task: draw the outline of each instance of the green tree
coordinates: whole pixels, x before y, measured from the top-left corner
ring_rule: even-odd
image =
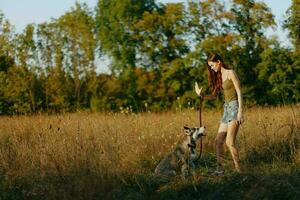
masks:
[[[34,39],[35,30],[34,25],[30,24],[25,27],[23,33],[17,34],[15,38],[15,47],[14,47],[16,52],[17,64],[23,67],[28,68],[33,68],[37,59],[36,54],[36,43]]]
[[[136,47],[138,41],[134,38],[135,24],[138,20],[142,18],[144,12],[153,10],[156,6],[153,0],[126,0],[122,1],[114,0],[99,0],[96,9],[96,18],[97,36],[100,42],[100,46],[102,51],[112,58],[112,70],[119,70],[121,71],[126,68],[135,67],[136,61]]]
[[[135,25],[139,19],[141,19],[144,12],[153,10],[156,6],[153,0],[126,0],[122,1],[114,0],[99,0],[96,9],[96,18],[97,38],[98,38],[101,51],[100,53],[105,53],[112,60],[111,69],[113,73],[118,75],[122,86],[120,97],[123,101],[125,106],[138,105],[137,90],[137,78],[134,73],[136,66],[136,61],[138,56],[137,51],[137,46],[139,42],[135,37],[136,34]],[[138,110],[137,106],[133,108]]]
[[[7,77],[4,77],[5,86],[3,93],[4,95],[8,100],[8,104],[12,106],[8,109],[10,113],[17,113],[21,114],[30,113],[34,111],[35,111],[35,101],[33,101],[32,93],[34,82],[35,84],[36,79],[34,75],[31,71],[24,67],[16,67],[18,66],[9,68],[8,72],[7,73]]]
[[[98,76],[97,74],[96,85],[94,92],[93,90],[94,94],[91,100],[91,109],[95,111],[118,111],[123,105],[124,104],[120,96],[122,88],[121,84],[119,79],[113,75],[105,74],[99,74]]]
[[[184,60],[184,56],[190,51],[187,43],[186,32],[187,29],[185,12],[184,9],[184,5],[180,3],[174,4],[169,3],[165,5],[161,4],[158,9],[151,12],[144,12],[143,17],[136,25],[137,32],[136,36],[137,40],[141,41],[138,46],[138,63],[149,71],[154,73],[156,77],[152,83],[157,90],[150,96],[153,96],[160,107],[170,107],[173,101],[175,100],[185,92],[187,86],[185,84],[188,77],[183,75],[188,74],[188,69],[185,65]]]
[[[174,60],[180,58],[188,52],[189,50],[185,37],[185,33],[187,28],[185,21],[184,7],[182,3],[175,4],[171,4],[164,5],[162,4],[160,8],[151,12],[145,12],[142,19],[135,25],[139,33],[135,36],[140,42],[138,47],[138,52],[140,56],[140,64],[147,68],[163,68],[163,64],[168,64]]]
[[[35,29],[33,24],[27,25],[22,33],[16,35],[14,39],[15,39],[14,46],[16,62],[17,67],[21,69],[12,69],[9,74],[9,80],[15,80],[12,76],[16,73],[20,73],[20,76],[17,78],[16,76],[16,81],[21,81],[24,76],[27,79],[23,79],[24,83],[24,87],[21,87],[27,89],[21,89],[22,92],[18,93],[19,90],[17,88],[16,92],[19,95],[13,95],[15,99],[17,96],[21,99],[24,97],[19,96],[20,94],[25,95],[24,91],[28,91],[28,97],[30,101],[29,107],[26,111],[27,106],[21,109],[22,111],[18,108],[18,112],[36,112],[37,103],[37,99],[38,91],[36,91],[37,85],[36,75],[37,71],[36,64],[37,58],[36,43],[34,39]],[[27,95],[23,98],[27,99]],[[20,100],[15,102],[21,102]],[[19,75],[14,75],[17,76]]]
[[[6,87],[7,83],[7,72],[9,68],[13,67],[15,63],[14,60],[13,38],[14,33],[11,25],[2,12],[0,12],[0,114],[7,114],[9,111],[10,104],[7,96],[5,96]]]
[[[261,55],[262,62],[257,65],[258,79],[257,85],[259,86],[258,95],[261,97],[257,99],[257,103],[263,104],[267,104],[290,103],[295,102],[299,99],[300,95],[299,80],[297,83],[297,78],[299,77],[300,69],[299,67],[293,67],[293,53],[290,49],[282,48],[278,44],[272,48],[265,49]]]
[[[88,79],[87,77],[95,73],[95,64],[94,66],[96,44],[94,31],[95,23],[92,14],[89,10],[86,4],[81,5],[81,4],[76,3],[75,7],[70,11],[66,13],[62,16],[56,21],[60,35],[60,36],[64,41],[62,48],[62,52],[64,56],[62,61],[64,61],[63,66],[68,74],[73,86],[74,94],[75,108],[78,109],[80,108],[85,96],[86,96],[85,91],[84,84]],[[58,65],[62,57],[59,50],[56,53],[57,58],[56,59]]]
[[[300,7],[300,1],[298,0],[292,0],[292,4],[288,10],[287,12],[288,16],[284,24],[284,28],[286,28],[289,30],[289,34],[291,38],[295,48],[295,52],[300,51],[300,11],[299,13]]]
[[[14,58],[13,39],[13,35],[14,33],[11,25],[8,20],[5,19],[4,14],[0,12],[0,71],[2,71],[6,72],[8,69],[8,68],[13,66],[14,64]]]
[[[255,72],[255,68],[258,63],[261,62],[260,55],[267,46],[268,44],[266,37],[264,34],[266,29],[275,25],[274,16],[266,5],[266,4],[262,2],[258,2],[254,0],[234,0],[232,5],[231,11],[235,17],[230,22],[234,31],[240,35],[241,39],[240,44],[240,48],[236,48],[237,52],[233,52],[233,56],[234,55],[238,56],[234,62],[235,66],[234,66],[241,78],[241,82],[245,90],[244,95],[245,93],[246,100],[253,102],[254,100],[259,98],[259,96],[255,96],[256,90],[255,84],[257,80],[257,76]]]

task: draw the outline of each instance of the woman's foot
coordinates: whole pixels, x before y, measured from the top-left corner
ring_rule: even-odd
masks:
[[[240,167],[241,166],[235,166],[235,169],[237,173],[242,173],[242,171]]]

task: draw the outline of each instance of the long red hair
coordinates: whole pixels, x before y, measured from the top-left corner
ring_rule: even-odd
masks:
[[[222,88],[222,77],[221,70],[220,70],[216,72],[209,66],[208,62],[216,62],[220,61],[222,67],[226,69],[230,69],[224,64],[224,62],[221,56],[217,54],[214,54],[210,56],[206,63],[207,64],[208,74],[209,85],[211,89],[212,94],[213,96],[217,96],[220,92]]]

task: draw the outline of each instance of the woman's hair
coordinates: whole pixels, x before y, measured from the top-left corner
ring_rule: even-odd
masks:
[[[216,72],[213,70],[211,68],[208,63],[209,62],[215,62],[220,61],[223,68],[228,69],[224,63],[224,62],[221,56],[217,54],[212,54],[208,59],[206,63],[207,65],[208,71],[208,75],[209,85],[211,89],[212,93],[213,96],[217,96],[221,90],[222,88],[222,77],[221,70],[220,70]]]

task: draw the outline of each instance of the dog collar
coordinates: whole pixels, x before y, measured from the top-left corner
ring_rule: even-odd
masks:
[[[193,140],[191,143],[191,144],[186,145],[190,148],[190,149],[193,154],[194,152],[195,147],[196,149],[196,144]]]

